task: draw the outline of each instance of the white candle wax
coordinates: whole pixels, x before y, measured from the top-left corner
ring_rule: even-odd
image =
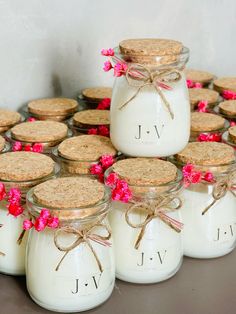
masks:
[[[113,234],[116,263],[116,277],[122,280],[135,283],[156,283],[167,279],[174,275],[181,266],[183,253],[181,235],[168,226],[158,218],[153,219],[147,226],[142,240],[138,249],[136,250],[134,246],[140,232],[140,228],[133,228],[128,225],[125,219],[125,212],[129,205],[119,202],[112,202],[112,210],[109,216]],[[133,213],[128,216],[136,223],[139,223],[145,220],[143,213]],[[169,216],[180,221],[180,217],[178,211],[168,213]]]
[[[17,241],[23,230],[23,217],[13,217],[12,215],[8,215],[8,210],[7,212],[6,205],[7,205],[5,201],[1,201],[0,212],[0,223],[2,226],[0,229],[0,251],[6,255],[4,256],[0,256],[0,272],[13,275],[25,275],[25,254],[26,244],[28,236],[27,231],[25,234],[20,245],[17,242]]]
[[[90,241],[100,261],[104,271],[101,273],[95,258],[90,249],[84,242],[68,253],[57,271],[55,269],[65,252],[60,252],[54,243],[54,231],[47,229],[41,232],[31,230],[27,250],[26,273],[28,290],[33,300],[44,308],[64,313],[69,312],[76,312],[88,310],[99,305],[107,300],[111,294],[114,286],[115,276],[115,268],[112,248]],[[62,234],[60,238],[61,245],[69,245],[77,239],[75,235]]]
[[[187,256],[197,258],[213,258],[225,255],[234,249],[236,240],[236,199],[231,192],[227,192],[225,196],[217,202],[202,216],[202,211],[213,201],[212,192],[212,186],[207,186],[199,183],[198,186],[193,186],[189,189],[185,189],[183,193],[183,207],[180,209],[184,225],[183,233],[184,253]]]
[[[188,92],[184,75],[182,73],[182,79],[175,83],[166,83],[173,89],[169,90],[161,89],[164,95],[169,104],[174,116],[173,120],[159,95],[153,86],[148,86],[141,89],[137,96],[122,109],[119,108],[136,93],[137,88],[129,86],[125,78],[121,77],[117,78],[113,91],[111,107],[111,121],[110,134],[113,145],[120,151],[126,155],[146,157],[167,156],[174,154],[180,151],[186,146],[189,139],[190,131],[190,108]]]

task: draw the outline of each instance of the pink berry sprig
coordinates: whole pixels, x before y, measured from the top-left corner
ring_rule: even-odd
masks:
[[[107,176],[105,184],[111,188],[112,190],[112,200],[121,202],[128,203],[132,197],[132,193],[127,182],[124,180],[120,180],[118,176],[115,172],[112,172]]]
[[[106,170],[107,169],[113,165],[114,161],[114,159],[112,155],[104,155],[102,156],[101,156],[98,163],[95,163],[91,165],[90,169],[90,173],[93,175],[99,176],[98,177],[100,182],[104,182],[104,173]]]
[[[59,224],[59,218],[51,215],[49,210],[47,209],[42,209],[39,216],[34,221],[34,222],[30,219],[25,219],[23,223],[23,228],[24,230],[28,230],[33,228],[37,231],[39,232],[44,230],[47,227],[54,229],[58,228]]]
[[[192,184],[197,184],[203,181],[211,183],[214,183],[215,181],[213,173],[209,171],[206,172],[198,171],[195,169],[193,164],[189,163],[185,165],[182,170],[184,187],[186,188],[190,186]]]

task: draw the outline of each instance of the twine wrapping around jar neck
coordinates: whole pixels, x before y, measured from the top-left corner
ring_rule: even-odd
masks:
[[[134,65],[130,65],[127,70],[125,76],[129,86],[135,87],[139,87],[138,88],[134,95],[121,105],[119,108],[121,110],[129,103],[138,96],[139,92],[146,86],[153,86],[160,97],[162,101],[169,113],[172,119],[174,119],[174,114],[172,110],[170,105],[161,89],[162,88],[167,90],[171,90],[171,87],[163,82],[171,83],[180,81],[182,77],[181,72],[174,68],[165,69],[157,71],[152,71],[147,67],[141,64],[136,64]],[[135,80],[140,80],[143,82],[138,86],[132,81]],[[141,68],[145,74],[144,74],[134,69],[137,67]],[[142,75],[140,78],[140,73]],[[134,74],[137,73],[137,75]]]
[[[103,224],[101,220],[89,227],[82,229],[78,229],[74,227],[70,226],[62,226],[57,229],[54,234],[54,243],[58,250],[65,252],[63,256],[57,265],[55,270],[58,271],[63,261],[69,252],[84,243],[88,246],[92,253],[94,257],[99,268],[100,272],[103,272],[103,268],[99,258],[96,252],[90,242],[93,241],[104,246],[109,247],[112,245],[108,241],[111,237],[111,231],[107,225]],[[76,235],[75,241],[72,244],[65,246],[62,245],[59,240],[60,237],[63,233]],[[96,228],[102,228],[108,235],[102,236],[96,233]]]
[[[174,194],[168,195],[162,195],[155,199],[151,200],[146,200],[142,202],[138,202],[132,201],[130,205],[125,213],[125,218],[128,225],[133,228],[141,228],[141,230],[136,241],[135,245],[135,249],[138,249],[140,244],[142,240],[147,226],[153,219],[158,218],[178,233],[181,232],[183,225],[182,223],[166,215],[166,213],[177,210],[182,206],[182,201],[178,196]],[[147,215],[144,221],[140,223],[133,223],[130,215],[135,213],[140,210],[141,210],[147,213]]]
[[[232,196],[236,197],[236,193],[233,191],[236,190],[236,167],[232,172],[217,180],[214,185],[213,188],[212,194],[213,200],[202,212],[202,215],[205,215],[210,208],[218,201],[224,197],[226,195],[227,191],[229,191],[234,195]]]

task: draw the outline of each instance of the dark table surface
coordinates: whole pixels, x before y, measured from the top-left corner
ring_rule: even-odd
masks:
[[[185,258],[181,269],[174,277],[162,283],[150,285],[140,285],[130,284],[117,280],[115,289],[111,297],[106,303],[99,307],[85,313],[108,314],[236,314],[236,249],[233,253],[221,258],[210,260],[198,260]],[[35,313],[40,314],[53,313],[45,310],[34,303],[27,294],[24,277],[13,277],[4,275],[0,275],[0,314],[33,314]]]

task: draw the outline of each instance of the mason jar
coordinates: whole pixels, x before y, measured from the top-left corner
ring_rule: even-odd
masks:
[[[180,194],[182,177],[181,172],[177,171],[176,167],[168,162],[156,159],[140,158],[130,158],[116,162],[106,173],[106,183],[109,184],[110,176],[117,176],[119,182],[112,185],[112,194],[113,196],[112,207],[109,217],[113,233],[116,262],[116,277],[124,281],[141,284],[157,283],[172,277],[179,269],[182,263],[183,252],[181,232],[182,226],[179,208],[181,207],[182,203]],[[129,191],[123,191],[125,198],[129,192],[131,197],[124,199],[117,197],[123,192],[118,190],[118,186],[126,186],[128,183]]]
[[[235,194],[236,172],[235,156],[233,148],[223,143],[209,142],[201,142],[197,143],[190,143],[183,151],[176,155],[174,160],[180,168],[189,169],[189,178],[195,180],[198,175],[200,179],[193,183],[187,185],[183,192],[183,205],[180,210],[184,225],[183,233],[184,255],[195,258],[213,258],[222,256],[228,254],[235,248],[236,242],[236,199]]]
[[[50,209],[51,215],[59,219],[59,223],[54,230],[47,225],[44,230],[38,232],[33,227],[30,231],[27,249],[26,272],[27,287],[30,295],[35,302],[46,309],[66,313],[85,311],[93,308],[105,302],[112,293],[115,281],[115,268],[110,227],[106,218],[110,207],[110,193],[104,185],[90,178],[80,177],[68,177],[51,180],[32,189],[27,196],[27,206],[35,222],[45,207]]]
[[[189,50],[180,43],[172,40],[156,39],[132,39],[122,41],[116,50],[113,59],[118,65],[122,64],[123,70],[115,75],[117,76],[113,89],[111,107],[111,119],[110,134],[113,145],[124,154],[136,157],[144,157],[167,156],[175,153],[184,148],[188,141],[190,133],[190,107],[188,91],[186,83],[185,75],[183,71],[189,56]],[[174,140],[178,137],[178,141]]]
[[[27,192],[31,187],[58,175],[59,171],[59,167],[50,157],[40,154],[29,152],[8,152],[0,155],[0,182],[4,187],[6,196],[3,198],[3,191],[1,188],[0,215],[0,221],[1,225],[0,230],[0,272],[3,273],[13,275],[25,275],[25,250],[28,236],[28,232],[22,231],[22,227],[23,221],[28,215],[25,203],[25,197]],[[8,202],[9,192],[13,189],[19,189],[21,195],[18,206],[19,204],[23,210],[22,214],[18,215],[17,211],[13,212],[14,208],[9,208],[9,200]]]

